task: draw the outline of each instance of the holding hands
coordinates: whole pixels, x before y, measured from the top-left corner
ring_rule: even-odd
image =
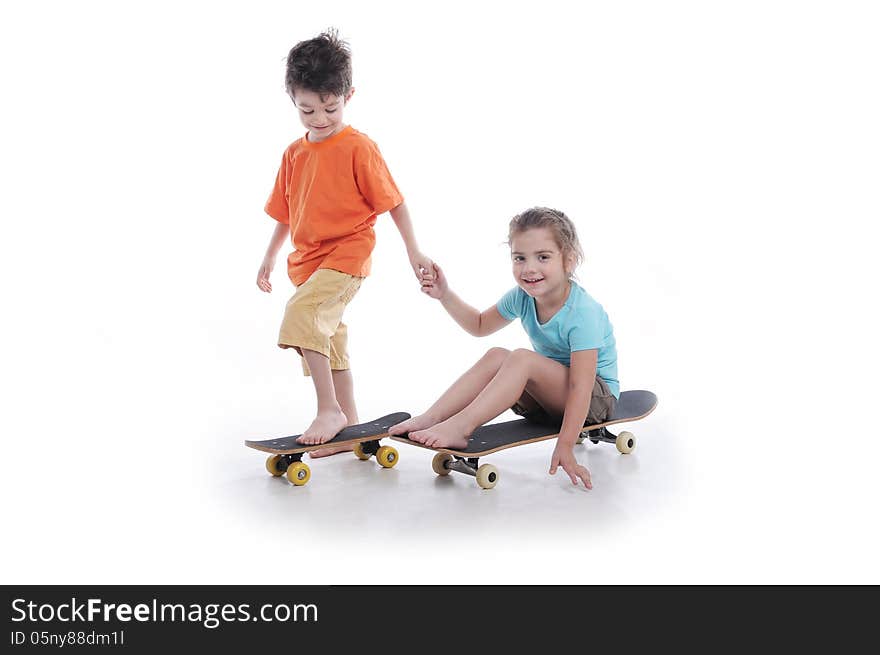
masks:
[[[438,265],[432,262],[432,268],[425,270],[420,276],[421,290],[430,297],[436,299],[442,299],[448,290],[448,284],[444,274]]]
[[[434,264],[430,257],[425,255],[419,251],[409,253],[409,260],[412,268],[417,278],[422,281],[424,275],[428,274],[432,271]]]

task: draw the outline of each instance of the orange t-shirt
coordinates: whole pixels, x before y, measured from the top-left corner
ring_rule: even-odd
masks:
[[[285,151],[275,184],[265,207],[266,213],[276,220],[290,226],[291,241],[295,249],[288,257],[288,274],[294,285],[302,285],[317,268],[329,268],[363,278],[370,273],[370,256],[375,244],[374,226],[377,216],[401,204],[403,199],[375,143],[366,136],[347,125],[342,131],[316,144],[304,137],[291,144]]]

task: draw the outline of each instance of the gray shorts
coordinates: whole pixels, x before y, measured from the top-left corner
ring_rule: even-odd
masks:
[[[601,423],[609,419],[613,414],[617,402],[604,380],[597,376],[593,387],[590,407],[586,418],[585,425],[591,425]],[[516,403],[510,408],[515,413],[533,422],[545,424],[561,425],[562,417],[548,412],[535,401],[536,408],[524,408],[520,403]]]

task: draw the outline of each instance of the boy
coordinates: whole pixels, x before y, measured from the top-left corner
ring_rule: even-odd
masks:
[[[419,279],[433,269],[433,262],[419,251],[408,210],[376,145],[368,137],[342,122],[344,108],[354,93],[349,46],[332,30],[292,47],[287,59],[286,88],[308,133],[287,148],[265,210],[277,223],[258,274],[257,285],[263,292],[271,292],[269,277],[282,243],[289,237],[295,249],[288,257],[288,274],[297,290],[287,305],[277,344],[282,348],[293,348],[302,356],[304,373],[312,377],[317,397],[317,416],[298,441],[304,444],[321,444],[331,439],[346,426],[358,423],[346,345],[347,329],[340,317],[370,270],[370,256],[375,243],[374,225],[379,214],[389,211],[404,241],[411,266]],[[327,456],[353,447],[313,450],[311,457]]]

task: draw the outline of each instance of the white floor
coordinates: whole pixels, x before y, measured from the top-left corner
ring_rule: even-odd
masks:
[[[264,455],[250,451],[231,454],[229,462],[241,466],[236,476],[230,476],[220,491],[226,511],[236,513],[242,521],[276,529],[279,539],[296,539],[300,533],[332,537],[342,544],[361,543],[384,544],[396,553],[419,553],[419,559],[442,565],[446,548],[465,558],[464,571],[496,579],[498,562],[519,549],[538,548],[547,541],[558,543],[560,548],[588,549],[591,536],[600,536],[674,507],[683,496],[681,452],[661,447],[662,415],[645,433],[645,441],[629,456],[621,456],[612,444],[584,444],[577,447],[581,460],[589,464],[596,486],[589,492],[581,485],[575,488],[560,469],[554,478],[547,474],[553,443],[547,441],[501,452],[482,458],[481,463],[493,463],[499,470],[499,481],[493,490],[481,490],[473,477],[455,472],[447,476],[436,476],[431,467],[432,452],[392,441],[386,443],[397,447],[401,460],[393,469],[382,469],[374,460],[362,461],[349,454],[318,460],[306,460],[312,471],[312,479],[302,488],[293,487],[284,478],[272,479],[262,470]],[[674,482],[664,481],[663,475],[642,472],[644,457],[650,458],[650,469],[665,471]],[[484,550],[492,543],[500,548]],[[428,567],[423,574],[433,577]]]
[[[827,441],[819,454],[829,468],[818,475],[808,467],[815,454],[784,454],[755,443],[735,443],[720,429],[715,447],[704,434],[703,448],[661,395],[661,405],[653,415],[629,426],[640,441],[632,455],[620,455],[611,444],[579,445],[579,459],[593,471],[594,490],[577,489],[560,473],[546,474],[553,442],[543,442],[486,456],[502,474],[494,490],[480,490],[472,477],[455,473],[443,478],[432,473],[430,451],[397,443],[401,461],[390,470],[347,454],[309,462],[313,477],[303,488],[266,474],[263,453],[243,447],[244,429],[223,409],[229,424],[218,433],[179,442],[173,430],[163,435],[161,415],[144,417],[143,426],[120,423],[116,432],[98,418],[93,433],[66,440],[62,431],[46,433],[43,447],[12,445],[13,457],[4,461],[4,555],[0,575],[5,583],[237,583],[336,584],[435,583],[677,583],[878,582],[875,502],[868,497],[867,462]]]

